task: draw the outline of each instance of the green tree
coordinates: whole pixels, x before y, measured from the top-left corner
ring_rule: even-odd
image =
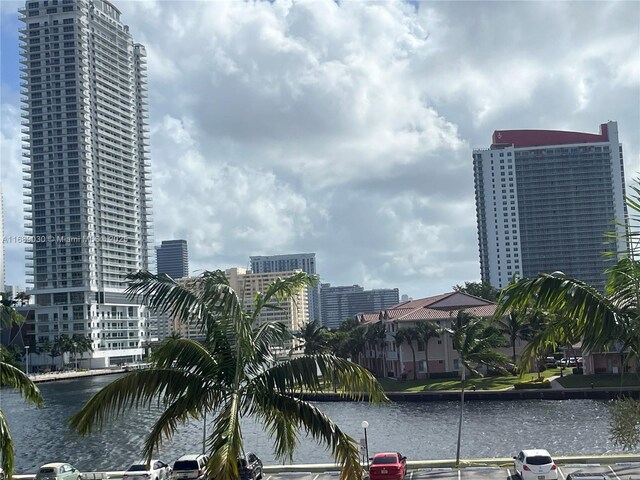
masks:
[[[440,328],[432,322],[427,321],[423,321],[417,323],[415,328],[418,335],[424,344],[425,352],[425,361],[427,374],[427,378],[430,378],[429,361],[428,353],[429,349],[429,344],[431,339],[436,338],[440,336]]]
[[[302,347],[304,350],[304,354],[311,355],[326,352],[328,349],[328,341],[327,328],[321,324],[319,320],[316,319],[305,326],[301,333],[301,337],[303,341]]]
[[[500,331],[509,337],[509,344],[512,350],[512,359],[514,366],[517,360],[516,355],[516,344],[517,340],[527,340],[531,337],[532,331],[531,324],[528,314],[512,311],[497,318],[496,323]]]
[[[412,327],[404,327],[398,329],[395,334],[395,340],[399,348],[404,343],[408,344],[410,348],[412,353],[413,369],[413,379],[417,381],[417,372],[416,359],[415,348],[413,344],[413,340],[417,340],[419,337],[418,331]]]
[[[71,340],[73,347],[73,352],[74,360],[77,359],[77,355],[79,354],[81,359],[83,358],[84,354],[89,352],[93,352],[93,343],[89,335],[76,334],[72,334]]]
[[[453,291],[465,293],[490,301],[495,302],[499,296],[500,290],[494,287],[487,283],[473,282],[465,282],[464,286],[458,285],[453,286]]]
[[[37,386],[20,369],[13,365],[4,361],[4,355],[0,360],[0,387],[8,387],[17,389],[26,401],[37,406],[42,406],[44,403],[43,399]],[[13,441],[7,420],[0,408],[0,454],[2,458],[1,463],[3,469],[9,480],[12,478],[14,471],[14,446]],[[1,307],[0,320],[0,328],[11,328],[14,322],[19,324],[25,320],[15,310],[12,304],[5,304],[3,300]]]
[[[155,363],[151,368],[129,372],[104,388],[88,401],[70,420],[71,427],[85,435],[136,405],[147,406],[161,402],[165,409],[147,436],[142,453],[149,462],[164,438],[171,438],[180,424],[190,419],[214,418],[206,442],[209,455],[208,470],[210,478],[238,479],[237,457],[244,450],[240,418],[248,415],[261,422],[274,440],[274,451],[278,459],[292,459],[298,429],[302,429],[315,440],[326,445],[342,468],[342,479],[361,479],[358,443],[313,405],[296,397],[294,391],[321,392],[327,379],[335,379],[343,396],[361,399],[365,393],[375,402],[387,400],[383,390],[371,374],[358,365],[329,353],[304,356],[275,363],[271,348],[291,338],[284,325],[276,322],[258,322],[259,316],[264,309],[277,309],[299,289],[313,284],[312,277],[302,272],[287,278],[275,280],[266,290],[255,295],[251,309],[246,307],[221,271],[205,272],[187,285],[180,285],[168,276],[139,272],[130,276],[128,294],[147,304],[153,311],[167,313],[182,321],[197,320],[205,338],[202,344],[189,339],[167,339],[154,354]]]
[[[455,320],[452,321],[451,326],[442,330],[451,336],[453,347],[458,353],[461,370],[461,398],[456,455],[456,466],[459,466],[462,428],[464,413],[464,404],[466,369],[476,376],[483,376],[477,368],[484,366],[508,374],[506,367],[509,363],[508,358],[494,350],[503,345],[505,339],[498,329],[488,326],[485,320],[463,311],[459,311]]]
[[[640,263],[638,259],[640,244],[640,231],[625,227],[628,248],[627,252],[615,252],[623,255],[608,272],[608,279],[603,293],[583,282],[566,276],[561,272],[540,275],[532,279],[524,279],[506,288],[499,299],[497,314],[528,307],[545,312],[548,316],[540,332],[534,336],[523,353],[521,363],[535,358],[542,352],[563,344],[571,344],[581,338],[583,351],[594,352],[605,350],[615,345],[627,362],[633,358],[640,359]],[[636,178],[635,185],[629,187],[632,193],[626,198],[630,216],[630,225],[638,225],[640,221],[640,178]],[[623,421],[629,425],[612,426],[611,432],[614,442],[622,444],[627,448],[633,448],[627,437],[618,435],[631,425],[640,425],[639,417],[630,417]],[[621,421],[623,415],[613,416],[614,421]],[[633,411],[625,407],[618,407],[622,411]]]
[[[17,293],[16,297],[15,297],[17,301],[19,301],[21,306],[23,306],[26,304],[28,304],[31,297],[30,295],[23,291]]]
[[[43,342],[39,344],[38,349],[40,353],[44,353],[51,357],[51,364],[53,364],[54,360],[57,355],[54,351],[53,344],[47,337]]]

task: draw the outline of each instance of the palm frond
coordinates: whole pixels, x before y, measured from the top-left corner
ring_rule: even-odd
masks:
[[[9,426],[4,413],[0,409],[0,453],[2,460],[1,465],[8,479],[9,480],[12,478],[14,469],[14,458],[15,454],[14,449],[14,445]]]
[[[359,461],[359,447],[355,440],[344,432],[326,415],[310,403],[291,396],[278,393],[269,394],[265,393],[253,398],[255,405],[255,413],[264,420],[267,430],[277,434],[281,432],[277,424],[290,423],[299,428],[304,428],[305,432],[318,442],[326,444],[333,457],[341,467],[341,480],[361,480],[362,468]],[[290,449],[291,443],[289,438],[276,439],[276,459],[291,459],[293,453]],[[290,434],[285,429],[285,434]]]
[[[342,395],[355,399],[362,399],[366,393],[371,402],[381,402],[388,401],[383,389],[373,375],[365,368],[355,363],[328,353],[312,355],[307,355],[285,361],[271,367],[250,381],[250,385],[254,385],[260,390],[273,390],[282,393],[294,392],[300,390],[314,392],[322,391],[326,386],[327,382],[335,382]]]
[[[171,403],[183,395],[193,395],[197,397],[205,394],[207,390],[205,383],[207,379],[188,371],[180,371],[172,369],[151,368],[128,373],[106,386],[85,403],[79,412],[72,416],[69,422],[70,427],[82,435],[88,435],[94,428],[101,429],[107,421],[113,418],[117,418],[133,407],[150,407],[153,402],[162,403]]]
[[[511,309],[517,310],[529,307],[535,310],[539,310],[560,316],[575,326],[575,332],[579,335],[583,335],[583,349],[588,350],[595,350],[620,337],[622,333],[622,327],[618,314],[618,310],[612,302],[592,287],[580,281],[572,279],[560,274],[542,274],[534,279],[522,280],[506,288],[501,295],[497,314],[501,314]]]
[[[316,275],[310,275],[304,272],[300,272],[285,278],[278,278],[271,283],[265,292],[256,294],[253,307],[253,322],[258,317],[263,308],[268,306],[277,307],[280,303],[286,299],[292,299],[301,288],[313,286],[317,281]]]
[[[205,406],[201,400],[203,398],[186,391],[185,394],[176,399],[172,404],[168,406],[159,418],[155,423],[146,439],[142,454],[143,458],[149,463],[155,454],[162,446],[163,439],[170,441],[173,436],[177,431],[179,426],[185,424],[188,420],[202,418]]]
[[[211,454],[208,464],[210,478],[236,479],[240,477],[237,466],[237,458],[242,452],[242,437],[240,423],[240,398],[236,392],[230,396],[229,400],[215,418],[214,428],[207,441]]]
[[[178,319],[183,322],[187,322],[192,319],[203,319],[206,315],[200,298],[197,293],[197,282],[193,282],[189,287],[177,282],[168,275],[163,273],[156,275],[145,270],[128,275],[129,286],[125,291],[126,295],[146,305],[156,313],[168,313],[172,317]]]
[[[17,389],[25,400],[39,407],[43,406],[44,401],[38,388],[37,385],[30,380],[27,375],[18,368],[5,362],[0,362],[0,386],[9,387]]]
[[[11,305],[5,305],[4,300],[3,303],[0,303],[0,328],[11,328],[14,323],[20,325],[25,321],[24,317]]]

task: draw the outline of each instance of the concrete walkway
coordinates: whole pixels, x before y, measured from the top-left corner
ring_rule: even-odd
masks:
[[[125,372],[120,368],[115,369],[102,369],[96,370],[74,371],[60,371],[37,374],[29,374],[29,378],[35,383],[39,383],[71,379],[83,377],[116,374]]]

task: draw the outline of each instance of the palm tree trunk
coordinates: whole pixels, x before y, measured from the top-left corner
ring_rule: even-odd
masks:
[[[429,379],[430,378],[430,374],[428,352],[428,339],[427,342],[425,344],[425,360],[426,374],[426,378]]]
[[[515,344],[516,340],[515,336],[512,336],[511,340],[512,348],[512,352],[514,366],[516,363],[516,348]]]
[[[413,359],[413,376],[414,380],[417,380],[417,373],[416,362],[415,349],[411,343],[411,347]]]
[[[456,457],[456,462],[455,464],[458,469],[460,461],[461,439],[462,428],[464,413],[464,402],[465,388],[466,368],[463,362],[462,367],[462,380],[461,397],[460,410],[459,421],[457,442]]]

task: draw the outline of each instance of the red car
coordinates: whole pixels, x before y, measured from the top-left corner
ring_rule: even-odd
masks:
[[[378,453],[374,455],[369,471],[370,476],[370,480],[402,480],[406,473],[406,458],[396,451],[392,453]]]

